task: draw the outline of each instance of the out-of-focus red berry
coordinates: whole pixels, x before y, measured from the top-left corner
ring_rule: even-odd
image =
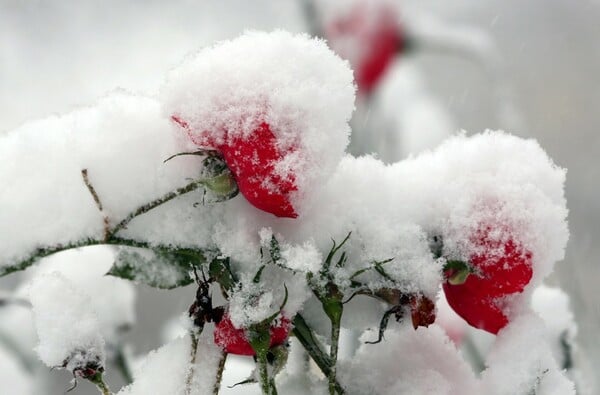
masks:
[[[333,50],[345,59],[349,60],[355,72],[355,78],[360,93],[367,94],[371,92],[380,80],[398,52],[404,47],[404,37],[394,9],[384,2],[360,2],[347,14],[334,21],[325,28],[325,36]]]

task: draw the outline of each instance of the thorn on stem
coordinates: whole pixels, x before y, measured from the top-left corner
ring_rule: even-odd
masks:
[[[88,173],[88,169],[82,169],[81,172],[84,183],[92,196],[95,203],[100,213],[103,214],[104,236],[104,241],[108,240],[110,233],[109,221],[108,216],[104,215],[103,206],[99,197],[95,189],[89,180]]]

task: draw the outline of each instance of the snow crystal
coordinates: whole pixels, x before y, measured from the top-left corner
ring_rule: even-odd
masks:
[[[547,335],[546,342],[552,349],[553,356],[560,366],[564,366],[568,361],[566,360],[574,357],[571,355],[565,355],[565,347],[573,347],[576,334],[577,334],[577,326],[574,320],[574,316],[570,308],[569,298],[567,294],[559,288],[550,287],[542,284],[533,291],[531,303],[532,309],[544,320]]]
[[[279,261],[276,263],[284,266],[294,271],[298,271],[306,273],[315,273],[319,271],[323,258],[322,254],[316,247],[313,240],[307,240],[301,246],[283,242],[283,243],[276,242],[279,250]],[[259,233],[262,246],[264,250],[269,251],[272,247],[273,238],[278,239],[272,232],[270,228],[263,228]]]
[[[554,359],[549,345],[539,339],[545,339],[547,335],[542,321],[533,314],[524,314],[515,318],[507,327],[500,331],[486,362],[488,369],[483,372],[482,377],[483,393],[493,395],[507,395],[533,393],[544,395],[559,394],[563,395],[574,394],[573,384],[566,377]]]
[[[422,327],[415,331],[410,325],[403,325],[400,329],[388,330],[384,342],[377,344],[363,344],[352,360],[340,364],[340,378],[346,388],[352,389],[352,393],[368,394],[372,393],[383,394],[409,394],[464,395],[486,393],[477,391],[478,384],[472,371],[445,335],[442,329],[435,324],[427,328]],[[371,338],[373,333],[366,332],[365,337]]]
[[[92,304],[91,299],[86,295],[81,293],[73,283],[58,272],[37,276],[30,286],[30,299],[33,306],[34,320],[39,339],[37,351],[40,358],[48,367],[59,367],[65,365],[71,369],[84,367],[86,363],[98,363],[104,367],[104,340],[100,333],[100,326],[96,315],[91,308]]]
[[[221,349],[214,344],[212,336],[212,325],[207,325],[198,340],[195,364],[191,365],[191,339],[189,335],[179,338],[148,354],[145,360],[134,373],[134,382],[120,391],[118,395],[144,395],[148,394],[159,395],[196,395],[213,394],[213,389],[217,367],[221,356]],[[187,382],[191,372],[190,392],[186,392]]]
[[[0,206],[6,208],[0,212],[0,233],[4,234],[3,247],[0,252],[0,267],[29,256],[36,248],[64,244],[89,238],[101,239],[103,234],[103,219],[82,179],[81,169],[88,169],[88,176],[96,191],[112,226],[139,206],[187,183],[186,179],[198,176],[199,160],[162,162],[171,155],[187,149],[168,120],[162,117],[158,103],[148,98],[117,92],[102,99],[94,106],[79,109],[69,114],[28,123],[17,129],[0,136],[0,154],[5,164],[0,171],[0,181],[5,186],[0,193]],[[161,243],[194,241],[197,246],[210,239],[205,227],[191,225],[200,222],[211,222],[203,217],[203,207],[194,210],[193,203],[201,200],[201,192],[194,196],[186,197],[179,202],[183,206],[178,210],[170,210],[170,218],[166,217],[163,207],[130,224],[129,229],[121,234],[130,237],[143,235],[142,239]]]
[[[309,200],[311,186],[325,181],[340,159],[348,142],[349,129],[348,122],[354,106],[354,91],[352,73],[347,63],[338,58],[321,40],[310,38],[306,35],[295,35],[282,31],[269,32],[249,32],[233,40],[221,42],[202,50],[171,72],[162,91],[162,99],[167,116],[175,116],[186,124],[194,140],[201,145],[210,147],[234,138],[246,138],[263,123],[267,123],[275,136],[277,148],[285,153],[275,166],[282,179],[292,176],[299,192],[292,203],[296,211],[302,213],[302,206]]]
[[[305,301],[312,295],[307,285],[304,275],[293,273],[287,270],[269,265],[263,269],[259,283],[253,283],[254,274],[250,275],[245,274],[241,279],[241,287],[232,292],[229,299],[229,308],[228,312],[231,320],[236,328],[245,328],[252,324],[260,322],[281,310],[283,315],[289,318],[294,316],[302,307]],[[286,291],[288,295],[285,305],[284,304]]]
[[[117,343],[119,332],[132,326],[135,321],[135,291],[133,286],[129,281],[105,275],[110,268],[114,261],[114,250],[110,247],[96,246],[89,248],[62,252],[43,259],[37,267],[32,272],[32,278],[50,273],[57,272],[69,280],[72,286],[76,288],[78,293],[85,295],[89,299],[88,310],[93,311],[98,319],[101,334],[107,343]]]
[[[435,323],[444,329],[449,338],[459,347],[465,335],[467,335],[468,323],[457,314],[449,305],[444,292],[440,289],[436,304],[436,318]]]

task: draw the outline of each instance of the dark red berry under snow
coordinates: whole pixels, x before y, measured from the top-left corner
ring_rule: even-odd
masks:
[[[474,239],[477,248],[480,252],[471,256],[469,262],[474,272],[468,276],[465,283],[454,285],[447,281],[442,285],[449,304],[454,310],[458,314],[472,326],[496,334],[501,329],[508,324],[508,319],[502,308],[506,297],[522,291],[532,278],[532,254],[524,249],[512,239],[502,243],[490,237],[490,229],[486,228],[479,232]],[[448,270],[445,274],[449,278],[453,275],[452,270]]]
[[[191,132],[187,123],[176,116],[172,116],[173,120],[185,129],[193,142],[203,148],[213,148],[222,154],[225,162],[236,180],[240,193],[254,206],[259,209],[273,214],[278,217],[296,218],[297,214],[291,203],[291,194],[297,190],[293,175],[283,176],[277,172],[276,165],[284,156],[294,150],[283,151],[278,147],[276,138],[268,123],[263,122],[253,131],[246,136],[229,135],[229,133],[225,133],[224,138],[218,142]]]
[[[252,356],[256,354],[249,342],[247,336],[247,329],[236,328],[231,321],[230,317],[227,315],[215,326],[214,337],[214,343],[222,347],[224,351],[231,354]],[[270,328],[270,348],[283,344],[288,339],[291,328],[291,321],[285,317],[277,321],[277,325]]]

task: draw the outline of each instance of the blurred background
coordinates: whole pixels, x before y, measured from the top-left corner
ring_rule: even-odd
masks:
[[[377,152],[383,160],[393,161],[432,146],[451,133],[463,129],[470,134],[489,129],[504,129],[519,136],[536,139],[558,165],[567,168],[567,196],[571,234],[565,261],[559,263],[551,283],[561,286],[570,296],[579,330],[577,338],[586,379],[594,386],[594,373],[600,365],[600,293],[597,286],[600,276],[598,237],[600,233],[600,141],[598,136],[600,101],[600,0],[454,0],[392,0],[402,48],[372,67],[383,69],[360,86],[352,146],[353,153]],[[306,31],[324,36],[359,69],[362,52],[356,50],[344,35],[355,23],[352,9],[342,1],[258,0],[88,1],[39,1],[0,0],[0,134],[12,130],[26,121],[66,112],[76,107],[91,104],[109,91],[120,89],[156,96],[166,73],[189,53],[218,40],[232,38],[247,29]],[[139,354],[160,346],[164,322],[186,311],[195,294],[193,287],[166,292],[138,285],[137,322],[127,336]],[[19,274],[0,279],[0,289],[9,290],[19,284]],[[68,377],[57,383],[56,394],[67,389]],[[377,15],[363,9],[358,14]],[[81,394],[91,389],[82,384]],[[368,20],[378,27],[384,22]]]

